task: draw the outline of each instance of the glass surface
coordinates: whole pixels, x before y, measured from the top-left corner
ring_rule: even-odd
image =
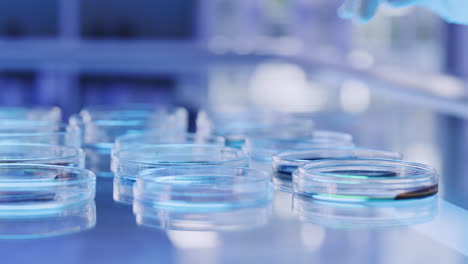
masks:
[[[297,193],[313,197],[317,199],[344,201],[389,200],[418,199],[433,195],[438,192],[438,175],[435,169],[423,164],[396,160],[355,158],[357,159],[327,159],[304,164],[293,172],[293,191]]]
[[[24,163],[45,164],[65,166],[71,166],[83,168],[84,166],[84,153],[81,149],[70,147],[55,145],[38,144],[4,143],[0,143],[0,164],[7,163]]]
[[[292,191],[292,174],[298,167],[307,163],[328,159],[339,159],[362,158],[396,159],[402,159],[402,154],[396,152],[359,148],[315,148],[313,149],[281,152],[272,156],[273,162],[272,162],[274,181],[275,185],[285,191]]]
[[[59,166],[36,164],[0,164],[0,217],[8,217],[30,215],[45,215],[54,214],[70,206],[87,203],[95,198],[95,176],[93,172],[79,168],[73,167]]]
[[[213,145],[180,144],[154,145],[145,146],[123,150],[115,153],[112,158],[112,169],[114,173],[114,200],[126,203],[131,203],[133,199],[133,185],[139,173],[146,169],[176,166],[201,165],[201,166],[212,165],[216,165],[242,167],[248,167],[249,163],[248,158],[245,154],[238,150],[230,148]]]

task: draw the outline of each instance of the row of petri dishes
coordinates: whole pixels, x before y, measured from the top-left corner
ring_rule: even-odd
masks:
[[[65,234],[90,229],[96,225],[96,207],[94,202],[96,177],[92,171],[85,169],[85,155],[81,147],[81,133],[79,127],[61,123],[62,117],[61,109],[54,107],[38,107],[34,108],[6,107],[0,109],[0,238],[6,239],[17,238],[30,238]]]
[[[320,219],[317,209],[325,205],[318,200],[329,203],[360,202],[374,202],[385,200],[402,200],[421,205],[421,198],[437,194],[437,172],[428,166],[402,161],[399,153],[355,147],[351,135],[337,132],[316,130],[307,116],[256,111],[227,113],[213,112],[199,112],[197,120],[197,134],[187,133],[188,113],[184,108],[158,108],[146,105],[133,105],[122,107],[96,107],[86,108],[71,117],[68,125],[59,124],[58,109],[18,109],[19,115],[11,109],[0,110],[2,129],[0,136],[0,154],[4,164],[0,164],[2,172],[0,215],[16,226],[19,217],[31,221],[34,217],[44,224],[44,216],[54,223],[56,215],[79,215],[83,221],[73,228],[67,227],[52,234],[76,231],[92,227],[95,223],[94,197],[95,193],[95,177],[93,171],[102,179],[111,179],[113,183],[113,196],[115,201],[132,204],[138,224],[168,228],[205,228],[220,225],[235,226],[229,219],[248,219],[244,217],[231,218],[226,215],[266,215],[250,213],[254,210],[266,211],[272,199],[274,187],[295,194],[294,206],[310,220]],[[0,237],[18,237],[24,233],[13,228],[2,236],[0,223]],[[425,200],[424,208],[433,208]],[[401,206],[394,203],[390,206]]]
[[[187,112],[181,108],[145,112],[136,108],[122,108],[93,113],[92,109],[86,109],[71,119],[71,123],[80,124],[84,132],[84,146],[90,167],[100,176],[111,179],[113,183],[113,197],[115,201],[133,205],[133,210],[138,224],[167,228],[174,222],[178,228],[215,225],[202,222],[211,217],[218,224],[227,213],[237,213],[254,208],[262,208],[271,203],[275,189],[294,194],[293,207],[314,221],[319,218],[314,210],[324,211],[323,206],[328,205],[342,213],[342,203],[351,204],[366,203],[366,207],[375,209],[393,207],[414,209],[412,205],[423,205],[427,208],[434,209],[434,196],[438,189],[438,175],[434,169],[426,165],[404,161],[402,154],[389,151],[368,149],[357,147],[351,135],[339,132],[316,129],[310,115],[274,112],[266,112],[256,109],[228,112],[202,111],[197,114],[196,133],[187,133]],[[416,210],[422,214],[411,215],[411,219],[427,218],[429,210]],[[351,212],[363,215],[370,213],[357,210]],[[398,215],[394,216],[401,223],[405,222]],[[192,219],[204,219],[200,223]],[[414,210],[399,210],[407,213]],[[107,120],[98,119],[104,115]]]

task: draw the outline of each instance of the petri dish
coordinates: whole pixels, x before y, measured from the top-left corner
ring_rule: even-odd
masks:
[[[267,224],[272,212],[271,203],[267,203],[256,206],[244,208],[232,208],[228,210],[215,210],[207,211],[203,209],[198,211],[196,206],[187,211],[167,207],[147,206],[143,203],[134,203],[134,209],[137,225],[164,230],[202,231],[231,231],[246,230],[260,227]]]
[[[438,199],[437,195],[421,199],[393,201],[376,201],[357,203],[345,203],[319,200],[300,195],[293,195],[293,212],[298,216],[301,221],[319,225],[335,229],[374,229],[389,228],[419,224],[433,220],[437,214],[438,208]]]
[[[362,159],[330,159],[312,162],[301,166],[293,172],[293,189],[295,193],[313,197],[317,199],[354,202],[359,201],[384,200],[396,200],[417,199],[435,195],[438,191],[438,175],[435,169],[423,164],[416,163],[398,160],[376,159]]]
[[[392,159],[399,160],[402,158],[402,154],[395,152],[362,148],[312,148],[314,149],[289,151],[274,154],[272,157],[273,161],[272,165],[273,167],[273,181],[276,187],[285,191],[292,191],[292,174],[298,167],[307,163],[313,162],[326,159],[341,159],[364,158],[375,159],[373,158],[386,159]]]
[[[160,133],[149,131],[142,132],[124,135],[117,138],[114,145],[113,152],[117,152],[121,149],[128,149],[134,147],[146,145],[163,144],[208,144],[212,145],[225,146],[225,141],[224,137],[218,136],[206,136],[194,133]]]
[[[260,133],[262,134],[249,135],[243,147],[243,151],[249,155],[251,162],[251,167],[271,171],[272,163],[272,155],[277,153],[291,150],[295,150],[317,148],[347,148],[354,147],[353,139],[350,134],[338,132],[322,130],[316,130],[309,136],[305,137],[285,136],[280,137],[273,135]]]
[[[21,163],[44,164],[67,166],[71,166],[83,168],[84,166],[84,151],[78,148],[56,145],[40,144],[0,143],[0,164],[13,163]]]
[[[61,109],[58,107],[0,107],[0,120],[17,120],[42,121],[46,121],[54,123],[60,123],[62,116]]]
[[[94,200],[89,201],[91,202],[71,206],[57,212],[46,214],[36,214],[33,212],[20,215],[11,215],[5,214],[0,211],[0,239],[25,239],[40,238],[60,236],[81,232],[91,229],[96,225],[96,208]]]
[[[182,108],[156,108],[155,106],[142,104],[134,104],[136,105],[116,106],[96,106],[83,109],[79,114],[70,117],[70,124],[74,124],[82,128],[83,134],[83,147],[86,153],[86,160],[87,168],[96,172],[98,176],[105,177],[111,177],[113,176],[110,170],[110,163],[111,151],[116,138],[123,135],[140,132],[146,129],[157,131],[161,133],[165,132],[170,133],[184,133],[187,131],[188,119],[188,114],[186,109]]]
[[[245,154],[238,150],[231,148],[213,145],[181,144],[163,144],[159,145],[148,145],[119,151],[113,154],[112,167],[114,174],[114,185],[113,192],[114,200],[125,203],[133,203],[133,186],[139,173],[144,170],[165,167],[177,167],[190,165],[201,166],[215,165],[222,166],[247,167],[249,166],[248,158]]]
[[[272,192],[271,176],[267,173],[263,171],[243,167],[215,166],[206,165],[204,166],[187,166],[169,167],[142,171],[138,176],[134,189],[135,198],[134,201],[134,211],[136,215],[141,214],[141,208],[146,206],[162,208],[167,208],[184,212],[191,212],[228,210],[232,208],[244,208],[263,204],[271,202],[273,190]]]
[[[76,126],[63,124],[56,124],[48,122],[36,121],[10,121],[0,120],[0,143],[32,143],[43,144],[60,145],[81,148],[80,128]]]
[[[260,109],[231,109],[231,111],[200,111],[197,116],[197,132],[203,134],[212,134],[222,136],[226,138],[226,145],[235,148],[241,149],[245,142],[247,135],[265,133],[280,135],[281,134],[295,135],[296,137],[305,136],[310,136],[314,128],[314,123],[310,117],[305,118],[287,113],[271,111],[263,111]]]
[[[86,203],[94,199],[95,193],[95,176],[93,172],[79,168],[53,165],[33,164],[0,164],[0,217],[9,216],[9,217],[35,214],[36,215],[44,215],[56,213],[70,206]]]

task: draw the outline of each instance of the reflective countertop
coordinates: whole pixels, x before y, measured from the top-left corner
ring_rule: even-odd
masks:
[[[100,178],[97,186],[96,203],[97,225],[92,229],[54,237],[27,239],[0,239],[0,254],[2,263],[173,263],[388,263],[468,263],[468,202],[466,188],[468,167],[466,163],[468,140],[468,125],[465,120],[419,108],[383,101],[370,107],[367,114],[331,118],[323,116],[316,119],[319,127],[352,133],[360,146],[391,150],[401,152],[407,160],[425,163],[436,168],[440,175],[440,193],[436,196],[411,203],[386,203],[376,206],[335,205],[323,202],[312,202],[306,199],[297,199],[288,193],[276,191],[272,204],[244,212],[223,215],[222,221],[200,223],[208,217],[195,214],[185,216],[160,213],[164,228],[138,226],[131,206],[114,202],[112,198],[112,180]],[[197,231],[167,229],[184,227],[185,220],[198,222]],[[229,225],[227,230],[218,230],[214,224]]]
[[[324,201],[314,207],[306,198],[297,199],[288,193],[276,191],[273,203],[249,212],[245,217],[241,214],[235,215],[229,220],[237,226],[224,231],[218,231],[210,225],[206,226],[209,231],[165,230],[164,228],[142,227],[137,225],[131,207],[112,201],[110,181],[106,180],[99,180],[96,200],[97,210],[97,225],[93,229],[66,235],[46,238],[6,240],[0,240],[0,252],[4,263],[30,263],[35,261],[41,263],[323,263],[465,263],[468,252],[467,233],[468,212],[460,206],[446,201],[437,196],[404,206],[391,204],[382,205],[384,209],[368,208],[335,208]],[[359,215],[352,213],[357,210],[371,212]],[[171,217],[164,223],[170,227]]]

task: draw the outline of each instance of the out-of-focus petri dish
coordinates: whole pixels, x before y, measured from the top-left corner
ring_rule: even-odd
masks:
[[[43,164],[78,167],[83,168],[84,166],[84,151],[78,148],[57,145],[39,144],[5,143],[0,143],[0,164],[11,163],[22,163]]]
[[[0,107],[0,120],[12,120],[45,121],[55,123],[60,122],[62,117],[61,109],[58,107]]]
[[[198,166],[219,165],[224,166],[245,167],[249,166],[248,158],[245,154],[238,150],[231,148],[213,145],[181,144],[163,144],[159,145],[151,145],[122,150],[114,153],[112,164],[112,169],[114,173],[114,187],[113,192],[114,200],[125,203],[132,203],[133,199],[133,186],[140,172],[147,169],[166,167],[174,167],[192,165]]]
[[[244,208],[232,208],[228,210],[216,210],[206,211],[204,208],[198,212],[196,206],[187,211],[182,210],[175,208],[152,206],[148,206],[143,203],[134,204],[134,211],[136,218],[137,225],[165,230],[203,231],[231,231],[246,230],[260,227],[267,224],[272,212],[271,204],[267,203]]]
[[[80,128],[72,125],[59,124],[53,124],[49,122],[35,121],[10,121],[0,120],[0,144],[7,143],[32,143],[41,144],[60,145],[81,148]]]
[[[293,211],[298,216],[301,221],[336,229],[374,229],[398,227],[424,223],[433,220],[437,214],[438,208],[438,197],[436,195],[422,199],[418,199],[395,201],[375,201],[355,203],[345,203],[319,200],[300,195],[293,195]]]
[[[113,152],[117,152],[122,149],[127,149],[146,145],[167,144],[205,144],[223,146],[225,145],[225,139],[220,136],[206,136],[194,133],[160,133],[148,131],[144,131],[144,132],[129,134],[118,137],[115,141]]]
[[[313,162],[326,159],[341,159],[364,158],[375,159],[373,158],[384,159],[391,159],[400,160],[402,157],[401,153],[388,151],[360,148],[315,148],[311,149],[305,150],[288,151],[275,154],[272,156],[273,162],[272,164],[273,168],[273,180],[276,187],[285,191],[292,191],[292,174],[298,167],[307,163]]]
[[[94,199],[95,193],[95,176],[93,172],[79,168],[62,166],[37,164],[0,164],[0,217],[8,216],[9,217],[35,214],[36,215],[56,213],[70,206],[86,203]]]
[[[354,147],[353,139],[350,134],[338,132],[321,130],[317,130],[307,137],[299,137],[284,135],[280,136],[273,134],[271,135],[262,133],[248,136],[246,142],[243,147],[243,151],[249,155],[251,163],[251,167],[271,171],[272,163],[272,155],[281,152],[292,150],[296,150],[316,148],[347,148]]]
[[[271,175],[263,171],[242,167],[216,166],[204,165],[206,166],[178,166],[147,170],[143,171],[138,175],[136,183],[134,186],[134,212],[138,215],[142,213],[142,208],[149,207],[167,208],[184,212],[217,211],[225,209],[238,208],[243,208],[260,205],[271,202],[273,190],[272,191]]]
[[[230,147],[241,149],[245,142],[247,135],[254,134],[269,133],[294,135],[295,137],[310,136],[314,128],[314,123],[310,117],[305,118],[282,112],[264,111],[257,109],[240,110],[238,109],[233,111],[214,111],[208,112],[204,111],[200,111],[197,116],[197,133],[210,135],[210,134],[222,136],[226,138],[226,145]]]
[[[70,124],[74,124],[82,128],[83,140],[83,147],[86,153],[86,160],[87,168],[96,172],[99,177],[112,177],[110,170],[110,157],[112,148],[117,137],[128,134],[137,133],[147,129],[161,133],[186,133],[188,124],[188,114],[186,109],[182,108],[156,108],[155,106],[142,104],[118,106],[96,106],[83,109],[79,114],[73,115],[70,119]]]
[[[374,159],[328,159],[326,160],[312,162],[301,166],[293,172],[293,188],[295,193],[313,197],[324,200],[348,202],[382,200],[401,200],[422,198],[434,195],[438,192],[438,175],[435,169],[422,164],[398,160]]]
[[[29,213],[27,212],[21,215],[11,215],[0,212],[0,239],[26,239],[50,237],[66,235],[74,233],[81,232],[91,229],[96,225],[96,208],[94,200],[88,201],[90,202],[70,206],[58,211],[45,214],[35,214],[35,211]]]

